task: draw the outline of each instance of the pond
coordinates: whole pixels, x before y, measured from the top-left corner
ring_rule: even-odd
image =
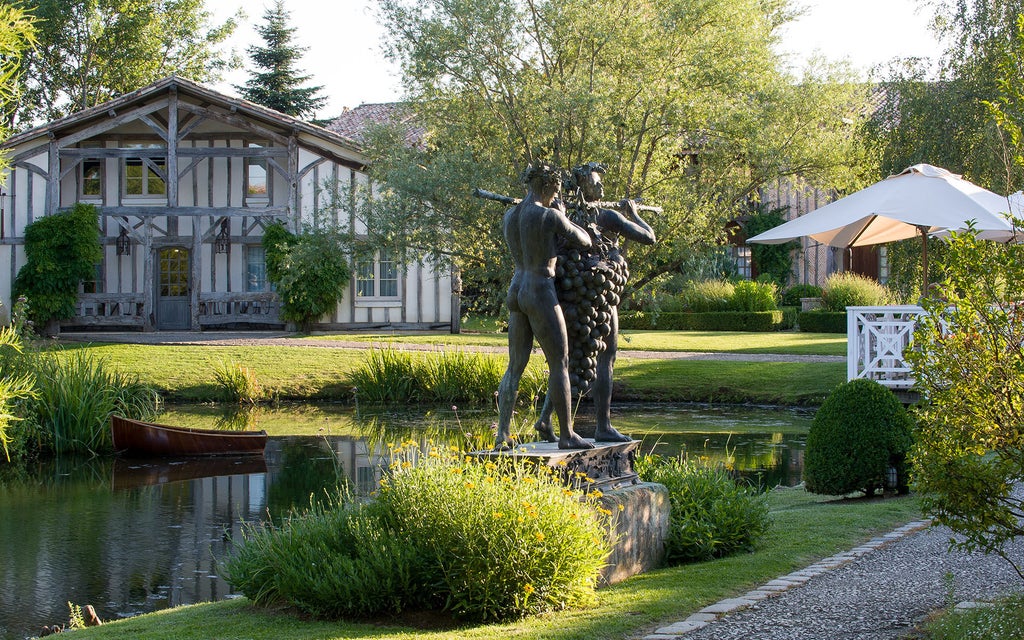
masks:
[[[165,423],[208,427],[225,422],[266,429],[271,435],[264,459],[186,460],[153,461],[107,458],[47,460],[26,466],[0,468],[0,640],[16,640],[38,634],[42,625],[67,622],[68,602],[93,605],[105,621],[179,605],[233,597],[229,584],[217,575],[216,564],[230,552],[231,540],[241,535],[245,523],[280,517],[343,485],[363,494],[377,486],[385,444],[408,438],[423,442],[455,442],[469,449],[490,446],[492,412],[467,412],[448,407],[425,415],[354,413],[350,408],[305,406],[226,416],[209,407],[174,407],[159,419]],[[696,406],[617,406],[613,418],[618,429],[643,441],[642,450],[674,455],[684,452],[727,465],[762,486],[793,485],[800,481],[804,444],[811,415],[794,410]],[[589,428],[585,416],[577,427],[585,436]],[[528,432],[532,422],[524,417],[520,426]]]

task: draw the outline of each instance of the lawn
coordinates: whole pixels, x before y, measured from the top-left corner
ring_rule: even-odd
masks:
[[[139,375],[141,380],[159,390],[166,400],[177,402],[204,402],[218,399],[220,391],[215,382],[213,372],[217,366],[238,362],[253,370],[261,384],[276,398],[284,400],[351,403],[353,394],[347,377],[365,358],[366,349],[301,346],[301,340],[296,340],[296,346],[252,346],[93,344],[70,343],[66,348],[88,350],[120,370]],[[656,358],[633,358],[624,356],[618,359],[615,378],[617,401],[704,402],[803,405],[819,405],[834,387],[845,380],[846,366],[843,362],[809,363],[716,361]],[[780,342],[764,344],[769,349]],[[807,341],[813,345],[815,338],[808,336]],[[497,358],[505,359],[505,354],[495,354]]]
[[[848,548],[919,517],[919,503],[912,497],[859,500],[835,500],[817,496],[798,489],[775,489],[768,495],[774,527],[755,552],[717,560],[654,571],[599,591],[599,605],[589,609],[556,613],[508,623],[436,628],[436,617],[420,616],[414,620],[338,621],[315,621],[281,610],[254,609],[243,599],[178,608],[76,632],[84,640],[131,637],[141,640],[243,639],[324,640],[371,637],[383,640],[418,639],[515,637],[527,639],[592,640],[638,637],[683,618],[709,604],[744,592],[767,581]]]
[[[135,374],[160,391],[166,400],[174,402],[207,402],[220,397],[213,374],[215,367],[236,363],[249,367],[275,399],[326,402],[352,402],[349,374],[363,362],[370,344],[385,341],[400,349],[403,344],[430,344],[445,348],[492,346],[500,349],[494,357],[503,359],[508,336],[497,331],[453,335],[439,332],[373,333],[336,333],[328,335],[294,336],[287,345],[167,345],[66,343],[65,348],[87,350],[123,371]],[[845,380],[845,362],[808,363],[712,361],[650,357],[631,357],[629,352],[695,352],[800,355],[843,355],[846,347],[845,335],[789,332],[760,333],[657,331],[624,332],[615,376],[617,400],[812,405],[820,404],[834,386]],[[367,346],[324,348],[322,340],[361,343]]]
[[[847,342],[845,334],[787,332],[723,332],[701,331],[622,331],[620,335],[619,350],[764,354],[845,356]],[[313,338],[320,340],[430,344],[449,346],[482,346],[507,347],[507,334],[493,331],[478,331],[453,335],[433,332],[369,332],[316,334]]]

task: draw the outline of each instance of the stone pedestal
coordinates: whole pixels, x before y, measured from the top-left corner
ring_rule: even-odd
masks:
[[[641,482],[633,467],[639,440],[625,443],[594,442],[596,448],[584,450],[559,450],[557,444],[543,442],[522,444],[508,451],[478,451],[471,454],[482,458],[515,457],[557,469],[567,485],[587,492],[598,490],[603,494],[600,500],[602,506],[612,512],[614,525],[610,535],[613,541],[613,550],[600,577],[602,585],[613,584],[629,577],[660,566],[664,557],[664,548],[669,529],[669,502],[668,491],[663,485]]]
[[[559,449],[557,443],[539,442],[521,444],[512,449],[497,451],[491,450],[475,451],[472,455],[491,458],[512,457],[555,468],[563,477],[567,485],[587,491],[597,489],[604,492],[639,483],[639,477],[632,467],[640,442],[634,440],[626,443],[594,442],[594,449]]]
[[[604,507],[612,511],[614,520],[613,529],[610,533],[614,540],[612,552],[608,559],[608,563],[601,573],[601,585],[613,584],[649,570],[659,568],[664,561],[665,543],[669,533],[670,502],[667,488],[663,485],[654,483],[641,483],[606,492],[601,499]]]

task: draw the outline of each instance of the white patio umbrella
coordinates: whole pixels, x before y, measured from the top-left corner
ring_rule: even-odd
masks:
[[[982,188],[945,169],[926,164],[917,164],[868,187],[749,239],[751,243],[779,244],[806,236],[826,245],[845,248],[886,243],[920,235],[925,241],[928,235],[944,231],[966,229],[970,220],[982,238],[1005,241],[1014,238],[1014,229],[1005,216],[1010,209],[1008,198]],[[925,284],[927,285],[927,242],[922,257]]]

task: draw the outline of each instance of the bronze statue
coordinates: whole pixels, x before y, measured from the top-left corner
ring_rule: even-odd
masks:
[[[617,351],[618,325],[617,307],[628,275],[628,268],[619,248],[619,236],[648,245],[656,241],[654,231],[638,214],[638,204],[632,200],[623,200],[618,204],[626,213],[602,207],[603,185],[601,177],[605,170],[603,165],[591,162],[574,168],[567,187],[577,207],[569,216],[587,230],[592,245],[589,251],[565,247],[559,254],[556,267],[557,289],[564,316],[569,326],[570,382],[574,396],[582,396],[589,392],[593,395],[596,417],[595,441],[628,442],[630,438],[619,433],[611,424],[610,413],[613,369]],[[556,441],[551,426],[552,399],[549,392],[535,427],[541,437],[550,442]]]
[[[549,369],[547,403],[558,419],[560,431],[557,441],[560,449],[588,449],[594,446],[575,433],[572,426],[571,397],[568,369],[568,340],[565,322],[555,289],[555,266],[559,245],[586,249],[592,245],[590,235],[567,218],[563,203],[554,201],[562,186],[562,171],[545,164],[533,163],[524,171],[523,180],[528,187],[528,194],[521,202],[507,210],[503,219],[503,233],[513,258],[515,270],[507,295],[509,348],[509,364],[500,384],[498,397],[499,413],[495,449],[512,446],[509,430],[521,377],[528,363],[534,338],[539,342]]]

